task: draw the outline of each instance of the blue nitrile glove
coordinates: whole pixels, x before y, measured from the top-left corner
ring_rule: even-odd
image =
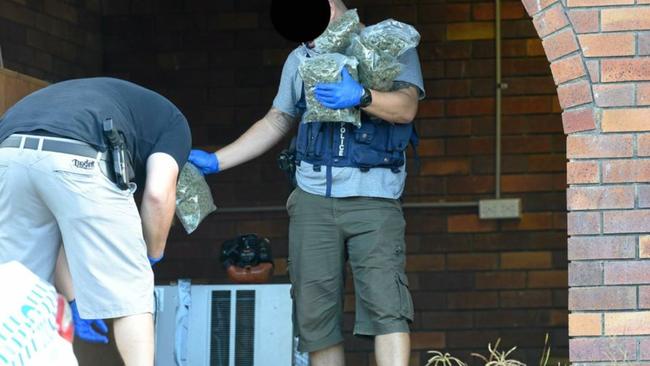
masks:
[[[341,74],[342,76],[342,81],[335,83],[318,83],[316,86],[314,91],[316,99],[324,106],[331,109],[342,109],[355,107],[360,104],[363,91],[363,86],[351,76],[345,67],[344,67]]]
[[[188,160],[198,168],[204,175],[209,174],[216,173],[220,171],[219,162],[215,153],[209,153],[205,151],[201,150],[193,149],[190,153]]]
[[[76,299],[69,302],[71,308],[74,326],[75,327],[74,331],[76,336],[85,341],[91,343],[109,344],[108,333],[108,327],[102,319],[82,319],[79,314],[76,302]]]
[[[155,258],[148,256],[148,261],[149,259],[150,264],[152,267],[161,260],[163,259],[164,255],[164,254],[157,258]]]

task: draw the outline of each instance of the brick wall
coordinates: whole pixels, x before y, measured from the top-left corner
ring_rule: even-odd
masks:
[[[410,254],[407,268],[412,284],[418,317],[415,325],[414,348],[423,349],[438,341],[438,346],[470,362],[469,352],[486,353],[487,344],[501,337],[503,347],[519,346],[514,357],[530,364],[538,361],[545,333],[549,333],[553,343],[554,355],[561,357],[567,355],[566,310],[567,294],[565,204],[565,138],[562,131],[559,101],[542,44],[520,1],[503,1],[503,65],[504,81],[509,87],[504,91],[503,110],[503,166],[502,189],[505,197],[522,197],[523,213],[521,220],[480,221],[474,209],[407,211]],[[470,2],[445,1],[440,4],[425,4],[404,7],[414,14],[404,19],[415,23],[424,37],[420,52],[427,84],[428,99],[421,104],[417,124],[425,142],[420,150],[423,158],[420,176],[409,178],[407,201],[461,201],[492,197],[494,190],[494,9],[492,1]],[[425,356],[422,352],[418,364],[423,363]]]
[[[577,0],[537,2],[525,0],[527,10],[534,16],[538,31],[544,42],[558,88],[560,102],[565,109],[563,116],[565,132],[569,134],[567,146],[569,189],[567,193],[569,241],[568,245],[569,273],[569,309],[571,313],[569,321],[571,360],[578,363],[650,360],[650,344],[648,338],[647,311],[647,239],[648,224],[647,197],[647,135],[643,133],[650,130],[647,91],[650,78],[649,39],[650,22],[650,1]]]
[[[443,349],[470,361],[469,352],[485,352],[488,343],[502,337],[504,347],[520,346],[515,354],[522,361],[536,363],[547,332],[551,335],[555,356],[567,356],[566,187],[565,142],[556,88],[542,44],[521,1],[503,1],[504,77],[510,88],[504,91],[503,196],[523,198],[523,219],[498,222],[478,220],[476,209],[407,210],[408,272],[416,308],[414,328],[412,365],[424,365],[428,349]],[[105,72],[153,87],[176,102],[191,120],[195,145],[223,145],[233,140],[269,109],[277,87],[283,61],[293,47],[273,33],[266,12],[268,1],[138,1],[104,1]],[[494,10],[492,1],[430,1],[350,0],[348,5],[359,8],[362,19],[369,24],[391,17],[414,24],[424,37],[419,49],[429,98],[421,103],[417,124],[422,140],[420,173],[410,175],[405,200],[410,202],[474,200],[494,195]],[[286,282],[287,218],[285,213],[261,213],[252,215],[214,214],[191,237],[174,228],[165,259],[156,269],[159,282],[190,276],[196,281],[226,282],[218,261],[221,241],[244,232],[256,232],[272,239],[277,266],[275,281]],[[280,146],[256,161],[209,178],[218,207],[282,205],[289,192],[283,176],[274,165]],[[349,365],[374,365],[371,342],[347,337]],[[352,288],[348,286],[346,331],[352,331]]]
[[[650,251],[648,182],[650,79],[650,0],[504,0],[504,75],[509,87],[504,93],[503,195],[523,198],[524,212],[521,221],[479,221],[474,209],[407,210],[408,271],[417,312],[413,336],[412,365],[424,364],[427,349],[444,349],[464,358],[501,336],[505,347],[519,345],[516,357],[526,362],[536,362],[546,332],[551,333],[557,355],[567,354],[567,305],[572,362],[650,361],[648,259]],[[122,0],[99,1],[0,0],[0,41],[7,67],[42,79],[53,80],[98,73],[103,65],[103,72],[130,79],[157,89],[177,103],[191,119],[196,146],[223,145],[236,137],[267,110],[274,95],[282,63],[292,46],[274,35],[265,11],[269,0],[178,1]],[[493,1],[349,0],[368,24],[390,16],[416,25],[424,37],[419,49],[429,97],[421,103],[417,122],[422,138],[422,170],[408,179],[406,201],[469,200],[491,196],[494,189],[494,120]],[[224,275],[218,264],[219,244],[225,239],[243,232],[257,232],[272,239],[277,260],[277,281],[286,281],[286,216],[283,212],[249,215],[215,214],[191,237],[174,228],[166,258],[156,269],[159,281],[191,276],[196,281],[225,282]],[[209,179],[219,206],[281,205],[289,191],[273,161],[279,147],[257,161]],[[373,365],[370,342],[347,337],[350,365]],[[348,311],[345,329],[351,330],[352,313]],[[346,309],[350,311],[353,299],[349,288]],[[567,300],[567,258],[569,262],[569,295]]]
[[[100,0],[0,0],[0,43],[5,67],[43,80],[54,81],[71,78],[101,74],[102,64],[102,45],[100,32],[101,22]]]

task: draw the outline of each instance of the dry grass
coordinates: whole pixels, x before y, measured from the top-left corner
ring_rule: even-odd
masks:
[[[471,356],[479,358],[484,362],[484,366],[527,366],[526,364],[510,357],[517,347],[513,347],[506,351],[499,350],[501,339],[497,339],[494,345],[488,343],[488,357],[477,353],[472,353]],[[608,364],[614,366],[624,364],[628,361],[629,356],[617,337],[610,337],[610,340],[606,350],[602,350],[609,360]],[[428,351],[432,356],[427,362],[425,366],[468,366],[464,362],[448,353],[443,353],[439,351]],[[560,362],[554,363],[551,353],[550,338],[546,333],[544,345],[538,366],[569,366],[569,362]]]
[[[502,351],[498,350],[500,339],[498,339],[495,344],[493,348],[491,344],[488,344],[489,357],[486,357],[480,354],[474,353],[470,354],[481,359],[485,362],[485,366],[526,366],[526,364],[514,359],[509,358],[510,354],[515,351],[517,347],[514,347],[507,351]]]
[[[448,353],[443,354],[438,351],[429,351],[428,353],[435,355],[430,358],[425,366],[453,366],[454,364],[457,366],[466,366],[466,364],[458,359],[452,356]]]
[[[483,361],[485,366],[526,366],[526,364],[510,357],[517,347],[513,347],[506,351],[499,350],[499,347],[501,339],[497,339],[494,345],[488,343],[488,350],[489,354],[487,357],[477,353],[471,353],[472,356],[479,358]],[[428,353],[433,355],[427,362],[425,366],[466,366],[466,363],[452,356],[448,353],[443,353],[439,351],[429,351]],[[548,366],[551,359],[551,347],[549,343],[549,336],[546,334],[544,347],[539,362],[539,366]],[[562,366],[569,365],[558,362],[556,366]]]
[[[549,337],[548,332],[545,336],[545,342],[541,357],[540,359],[539,366],[546,366],[548,363],[550,356],[551,349],[548,340],[549,342]]]

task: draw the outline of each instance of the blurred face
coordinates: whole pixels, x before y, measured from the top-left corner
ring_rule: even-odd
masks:
[[[339,0],[329,0],[330,8],[330,20],[328,26],[332,24],[332,22],[333,22],[342,16],[347,10],[347,9],[343,3]],[[314,47],[314,42],[313,40],[309,42],[308,41],[307,45],[310,49]]]

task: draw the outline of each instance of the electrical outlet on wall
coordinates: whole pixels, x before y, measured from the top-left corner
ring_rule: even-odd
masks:
[[[479,215],[480,219],[506,219],[521,218],[521,199],[516,198],[514,199],[487,199],[479,201]]]

